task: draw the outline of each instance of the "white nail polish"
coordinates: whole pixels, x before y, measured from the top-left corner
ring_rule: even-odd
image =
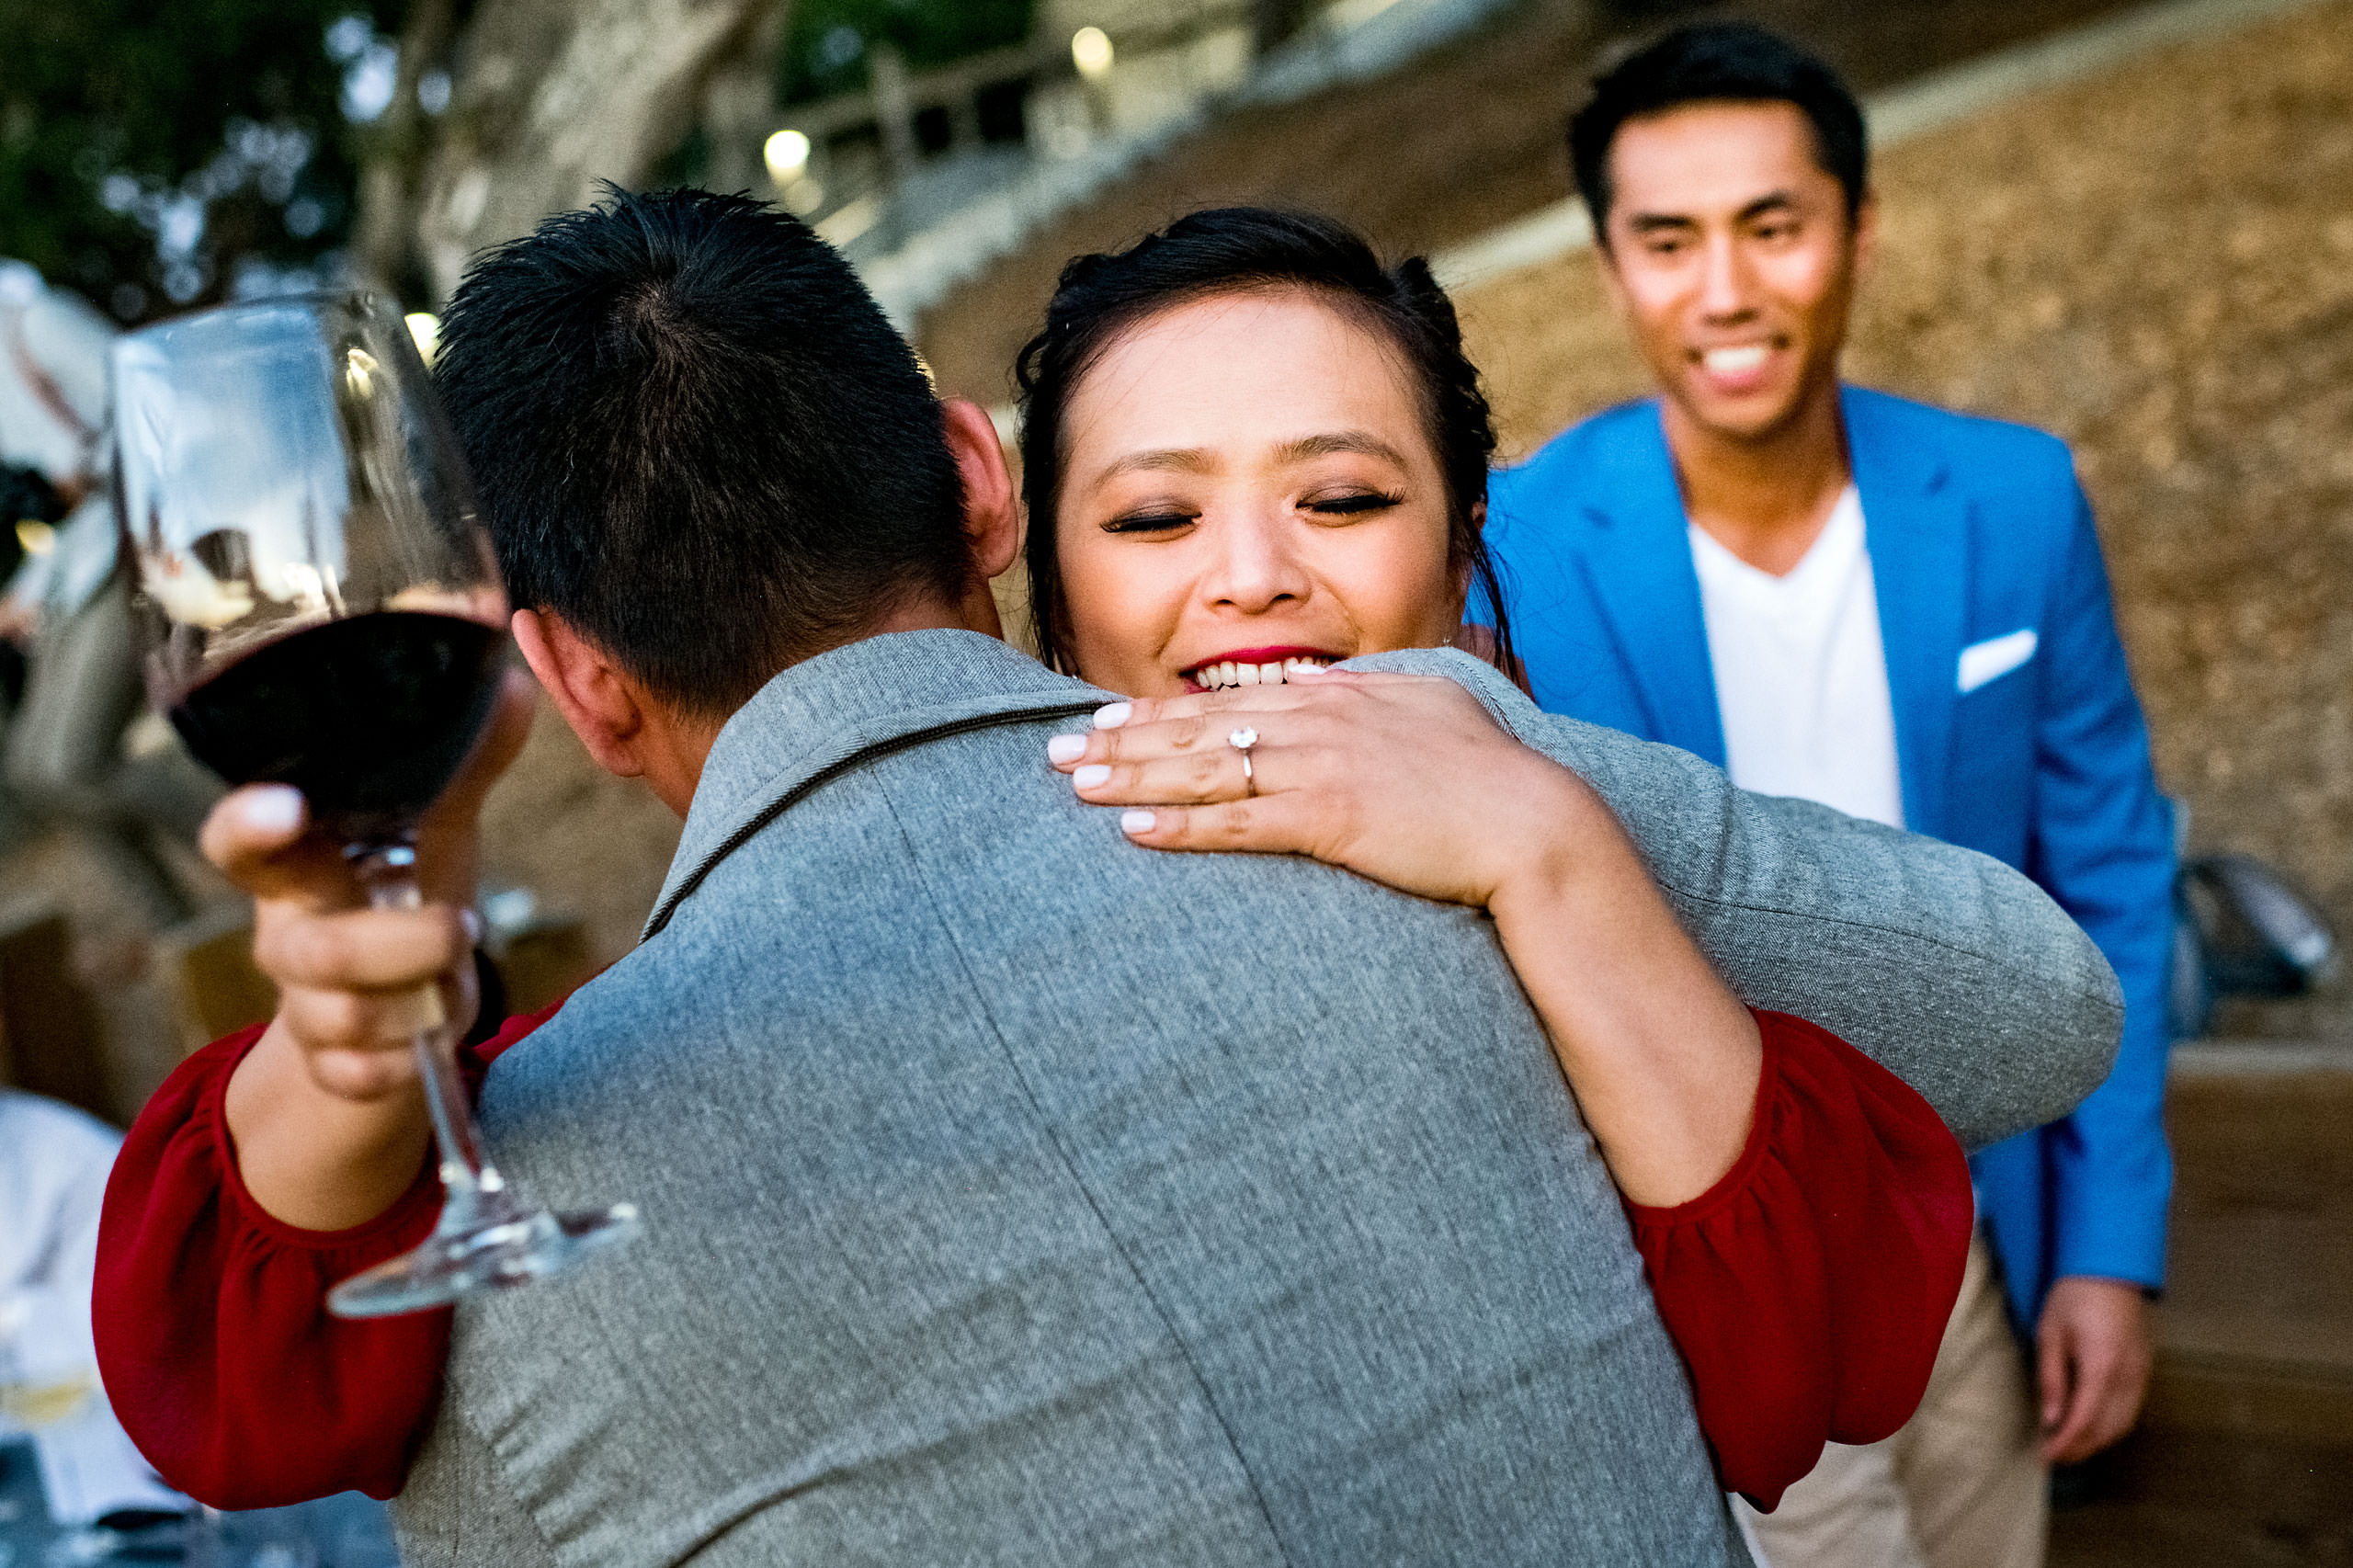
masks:
[[[1121,813],[1120,824],[1123,832],[1131,835],[1150,832],[1155,824],[1155,813],[1148,810],[1131,810]]]
[[[1083,735],[1067,734],[1051,737],[1047,744],[1050,760],[1057,764],[1074,762],[1085,755],[1087,744],[1086,737]]]
[[[1124,724],[1132,714],[1132,704],[1124,701],[1108,704],[1098,709],[1093,716],[1094,727],[1099,730],[1116,729]]]
[[[258,832],[283,833],[296,829],[302,821],[304,803],[300,791],[288,785],[266,784],[249,788],[244,793],[240,812],[247,826]]]
[[[1094,764],[1079,767],[1071,775],[1075,788],[1082,790],[1099,787],[1108,779],[1111,770],[1108,765]]]

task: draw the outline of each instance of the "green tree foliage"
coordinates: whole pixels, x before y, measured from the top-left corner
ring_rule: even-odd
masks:
[[[868,84],[867,44],[885,40],[898,48],[910,66],[918,70],[1022,41],[1030,34],[1035,0],[795,0],[779,66],[779,102],[801,102],[864,89]]]
[[[403,0],[0,0],[0,253],[29,261],[53,281],[79,290],[127,322],[223,296],[243,278],[248,289],[276,273],[300,276],[342,242],[351,223],[358,137],[338,106],[348,77],[364,90],[367,72],[383,70]],[[331,53],[329,28],[345,22]]]

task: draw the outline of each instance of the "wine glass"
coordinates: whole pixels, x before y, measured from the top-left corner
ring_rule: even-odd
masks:
[[[197,756],[233,785],[281,781],[303,792],[319,829],[335,836],[374,908],[415,909],[415,824],[473,745],[496,699],[506,602],[463,462],[403,318],[381,297],[347,292],[269,300],[177,317],[119,339],[113,349],[117,501],[148,648],[150,694]],[[561,1216],[522,1203],[487,1159],[470,1112],[438,989],[429,983],[414,994],[413,1044],[438,1150],[445,1200],[434,1233],[417,1248],[335,1285],[328,1302],[336,1316],[370,1317],[414,1312],[551,1274],[637,1230],[632,1205]]]

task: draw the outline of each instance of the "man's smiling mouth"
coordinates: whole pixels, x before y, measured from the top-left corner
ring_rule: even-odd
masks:
[[[1700,360],[1706,369],[1716,375],[1733,376],[1746,374],[1761,368],[1772,353],[1772,345],[1759,344],[1709,348],[1701,352]]]

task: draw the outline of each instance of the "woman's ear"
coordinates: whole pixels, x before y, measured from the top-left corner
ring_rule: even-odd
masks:
[[[964,494],[964,527],[971,542],[975,571],[985,582],[1010,568],[1020,545],[1019,510],[1002,441],[988,412],[967,399],[945,399],[941,403],[945,436],[959,470]]]

